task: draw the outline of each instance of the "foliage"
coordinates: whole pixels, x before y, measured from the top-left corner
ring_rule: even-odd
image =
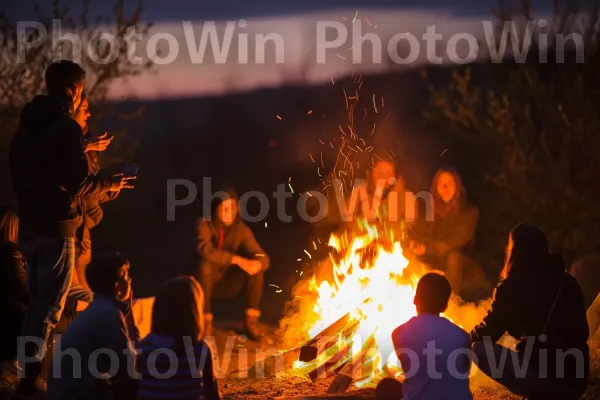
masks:
[[[115,82],[142,74],[152,68],[152,60],[146,60],[139,64],[129,62],[126,43],[130,34],[146,35],[152,24],[141,21],[143,7],[142,0],[138,0],[132,9],[127,8],[126,0],[116,0],[110,13],[92,16],[90,10],[90,0],[82,0],[81,12],[77,16],[67,7],[61,4],[60,0],[53,0],[51,7],[36,4],[34,8],[35,16],[34,20],[42,24],[48,34],[40,46],[28,48],[24,54],[24,62],[18,62],[18,51],[21,40],[33,41],[44,39],[38,30],[31,30],[25,37],[18,37],[17,24],[6,15],[0,12],[0,117],[3,123],[0,129],[0,149],[4,160],[6,155],[9,141],[17,126],[20,111],[24,105],[36,95],[44,92],[44,71],[51,62],[58,59],[72,59],[78,61],[73,55],[73,46],[65,46],[62,42],[52,43],[53,20],[60,20],[62,34],[73,33],[82,41],[81,63],[86,70],[86,92],[94,106],[92,110],[96,122],[101,113],[114,116],[117,109],[108,102],[109,86]],[[112,61],[105,63],[94,62],[88,49],[93,48],[100,59],[109,55],[110,46],[107,40],[98,40],[100,33],[111,34],[116,38],[118,51]],[[131,152],[132,142],[122,135],[118,148],[113,152],[125,156],[124,152]],[[120,120],[128,117],[123,115],[117,115]],[[132,114],[139,115],[139,110]]]
[[[550,64],[538,63],[539,43],[534,42],[526,63],[507,63],[485,66],[487,72],[497,76],[496,86],[473,83],[472,69],[454,69],[449,87],[441,89],[430,86],[431,103],[425,114],[427,120],[446,142],[462,154],[462,168],[469,176],[472,190],[476,192],[482,213],[480,233],[486,237],[490,253],[500,257],[509,230],[517,221],[528,220],[537,223],[547,232],[552,246],[570,258],[598,249],[598,239],[600,232],[600,210],[597,206],[600,190],[597,180],[600,173],[600,100],[598,70],[600,66],[600,55],[598,51],[599,1],[591,11],[581,10],[576,1],[561,2],[556,0],[554,18],[549,27],[548,37],[576,32],[582,35],[585,45],[585,62],[581,64],[570,62],[563,64],[552,63],[552,56],[548,57]],[[503,6],[498,13],[500,20],[532,20],[529,1],[523,0],[520,9],[507,11]],[[549,40],[550,48],[556,50],[556,41]]]

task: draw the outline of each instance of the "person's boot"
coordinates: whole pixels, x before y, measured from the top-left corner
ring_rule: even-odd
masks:
[[[211,313],[205,313],[204,316],[204,335],[205,337],[209,337],[214,336],[213,323],[213,314]]]
[[[258,325],[261,312],[257,309],[249,308],[245,310],[244,328],[244,332],[248,337],[250,339],[256,341],[260,341],[264,335],[260,330]]]

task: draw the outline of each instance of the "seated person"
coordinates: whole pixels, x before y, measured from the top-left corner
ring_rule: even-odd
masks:
[[[470,333],[479,368],[486,374],[518,395],[533,399],[579,399],[586,390],[590,360],[587,342],[588,328],[582,291],[574,278],[567,273],[565,265],[560,255],[550,253],[546,236],[538,227],[520,223],[510,232],[505,265],[489,312],[481,324]],[[495,343],[506,333],[520,341],[516,352]],[[515,370],[515,363],[523,367],[523,371]],[[501,360],[505,360],[505,366],[499,365]]]
[[[221,400],[213,366],[210,347],[204,342],[204,328],[203,311],[204,295],[198,282],[193,277],[183,276],[168,281],[157,294],[153,305],[151,333],[141,341],[138,368],[141,375],[137,400],[170,399],[192,399]],[[176,365],[164,351],[170,350],[177,358]],[[169,378],[160,378],[173,369],[177,364],[176,372]],[[158,350],[162,353],[155,358],[151,356]],[[193,360],[188,358],[188,354],[194,354]]]
[[[426,399],[435,400],[450,399],[457,400],[473,398],[469,388],[469,373],[471,361],[468,355],[470,340],[467,333],[440,314],[446,310],[451,294],[451,287],[446,277],[440,272],[431,272],[424,275],[418,283],[414,300],[417,310],[417,316],[395,329],[392,334],[393,345],[405,375],[404,384],[388,379],[381,383],[381,387],[386,387],[386,398],[391,398],[390,393],[396,386],[396,399]],[[433,361],[434,365],[429,364]]]
[[[133,297],[129,272],[130,265],[127,258],[117,253],[109,253],[95,256],[86,272],[88,284],[94,293],[94,300],[73,322],[68,328],[57,345],[52,362],[52,372],[48,384],[48,398],[57,400],[80,399],[92,399],[135,398],[135,386],[131,370],[135,356],[135,346],[139,340],[139,333],[133,321],[133,315],[130,311]],[[91,357],[96,357],[95,366]],[[103,349],[99,356],[98,349]],[[75,360],[74,353],[79,361]]]
[[[234,296],[245,286],[247,287],[247,307],[245,311],[244,329],[249,338],[256,340],[263,336],[258,327],[260,312],[259,308],[264,286],[264,274],[269,266],[269,258],[257,242],[250,228],[243,222],[238,213],[238,196],[233,190],[227,189],[224,198],[219,198],[210,218],[204,218],[199,220],[196,227],[197,237],[196,254],[188,272],[197,278],[201,285],[205,295],[204,311],[205,327],[205,336],[213,336],[212,324],[213,318],[211,303],[212,297],[227,298]]]
[[[434,176],[430,190],[433,197],[433,221],[424,220],[428,217],[421,212],[419,220],[411,234],[410,248],[419,260],[435,268],[439,268],[445,272],[455,293],[460,294],[465,285],[465,278],[469,278],[475,285],[485,285],[485,276],[481,270],[470,257],[473,250],[473,242],[478,220],[478,208],[468,203],[460,175],[452,166],[446,166],[439,169]],[[468,275],[464,272],[468,269]]]

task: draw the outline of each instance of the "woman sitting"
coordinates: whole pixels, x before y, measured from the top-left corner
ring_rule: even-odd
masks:
[[[486,374],[516,394],[533,399],[579,399],[586,390],[590,359],[587,342],[588,330],[582,292],[574,278],[567,273],[561,256],[549,252],[546,236],[538,227],[519,223],[510,233],[506,260],[490,311],[481,324],[470,333],[478,366]],[[496,343],[506,332],[519,341],[516,352]]]
[[[479,213],[477,207],[467,202],[466,192],[462,184],[462,180],[456,169],[450,166],[444,166],[437,171],[432,182],[430,192],[434,199],[432,218],[427,214],[425,220],[419,220],[412,233],[413,239],[410,244],[412,252],[423,262],[433,267],[443,270],[451,284],[454,292],[460,294],[466,287],[466,277],[473,286],[485,287],[485,277],[482,271],[471,258],[473,250],[473,241],[478,221]]]
[[[200,284],[192,277],[185,276],[172,279],[164,285],[156,296],[153,308],[151,333],[140,342],[141,352],[138,361],[141,378],[139,386],[138,399],[143,400],[165,399],[196,400],[200,399],[211,400],[222,400],[215,376],[211,351],[209,347],[203,340],[204,321],[203,316],[204,296]]]

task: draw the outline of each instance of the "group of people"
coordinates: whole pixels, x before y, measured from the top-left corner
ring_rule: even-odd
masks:
[[[259,318],[264,276],[271,260],[239,215],[237,194],[230,188],[214,206],[210,215],[198,220],[196,250],[184,274],[166,282],[154,298],[151,333],[142,339],[132,314],[133,296],[128,259],[119,253],[92,254],[90,230],[102,220],[101,203],[115,199],[123,189],[133,188],[132,177],[100,170],[97,152],[105,150],[113,139],[107,135],[93,136],[89,133],[89,105],[84,93],[85,70],[73,62],[63,61],[52,63],[46,72],[47,95],[36,96],[23,110],[20,125],[11,142],[10,163],[18,210],[3,207],[0,217],[2,300],[8,312],[8,328],[3,330],[2,361],[13,362],[21,377],[17,390],[18,398],[30,398],[43,391],[52,399],[221,399],[213,367],[211,349],[203,339],[213,334],[212,298],[228,297],[247,287],[244,331],[251,339],[260,340]],[[408,237],[403,239],[405,254],[443,271],[426,274],[418,284],[415,299],[418,315],[396,329],[391,337],[404,371],[417,371],[405,376],[404,382],[385,380],[379,385],[385,397],[397,399],[472,399],[468,378],[471,362],[515,393],[534,399],[579,399],[586,389],[589,370],[588,328],[580,287],[568,273],[560,256],[550,253],[544,232],[532,225],[520,224],[510,233],[505,264],[489,315],[469,334],[442,316],[452,292],[462,292],[466,276],[481,272],[473,267],[471,249],[478,218],[478,209],[467,201],[460,176],[453,167],[443,167],[435,174],[431,190],[434,216],[432,220],[406,218],[406,189],[392,162],[378,160],[366,178],[366,192],[383,200],[395,191],[399,209],[386,215],[395,215],[394,227],[408,228]],[[515,351],[495,343],[506,333],[521,341]],[[433,363],[423,352],[432,341],[441,351]],[[334,210],[324,222],[340,226]],[[523,371],[514,367],[513,358],[528,365]],[[406,356],[406,348],[419,354],[417,359]],[[56,333],[62,334],[56,343],[52,338]],[[432,368],[442,375],[431,377]],[[451,359],[457,371],[450,371]]]

